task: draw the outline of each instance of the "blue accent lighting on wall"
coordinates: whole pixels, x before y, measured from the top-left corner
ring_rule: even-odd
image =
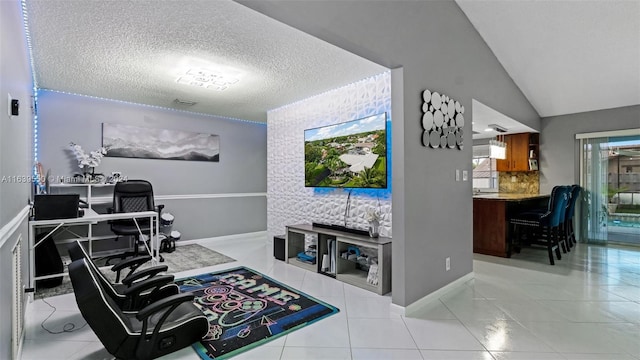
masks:
[[[21,8],[23,20],[23,28],[25,36],[28,53],[30,67],[32,80],[33,92],[33,155],[34,165],[38,163],[38,114],[37,110],[38,92],[38,88],[34,64],[32,43],[28,23],[29,22],[28,17],[26,1],[22,0],[21,3]],[[33,168],[34,182],[38,179],[38,174],[35,165]]]

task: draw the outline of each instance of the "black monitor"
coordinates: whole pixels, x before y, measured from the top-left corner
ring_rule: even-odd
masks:
[[[41,194],[34,197],[34,220],[47,220],[58,219],[77,218],[79,214],[79,194]]]

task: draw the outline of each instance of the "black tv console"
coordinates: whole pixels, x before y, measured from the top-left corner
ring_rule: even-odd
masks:
[[[311,224],[315,227],[323,228],[350,233],[358,235],[369,236],[369,232],[366,230],[357,229],[349,228],[345,226],[333,224],[329,224],[319,223],[314,222]]]

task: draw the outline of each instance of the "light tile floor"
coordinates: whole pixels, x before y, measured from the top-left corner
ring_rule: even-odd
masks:
[[[201,244],[235,258],[237,262],[175,274],[180,277],[241,265],[250,267],[338,307],[339,313],[240,355],[237,359],[430,359],[534,360],[555,359],[590,360],[640,360],[640,248],[590,246],[581,244],[553,266],[548,265],[545,250],[527,249],[510,259],[474,255],[474,279],[423,306],[410,316],[401,316],[390,311],[391,297],[377,295],[323,276],[309,272],[273,259],[271,246],[265,238],[256,236],[224,241],[206,239]],[[30,304],[28,308],[23,359],[111,359],[89,327],[59,334],[49,334],[42,329],[41,323],[51,312],[49,306],[39,300]],[[44,323],[48,329],[60,331],[65,323],[84,324],[72,294],[47,298],[58,310]],[[199,359],[190,347],[169,355],[165,359]]]

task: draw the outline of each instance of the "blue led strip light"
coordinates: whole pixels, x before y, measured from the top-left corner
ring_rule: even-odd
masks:
[[[22,11],[24,32],[27,45],[28,54],[33,86],[33,156],[34,164],[38,163],[38,116],[37,111],[38,89],[33,57],[33,49],[28,22],[28,15],[26,2],[25,0],[21,0],[21,7]],[[33,169],[34,175],[34,182],[37,178],[37,171],[35,165]]]

